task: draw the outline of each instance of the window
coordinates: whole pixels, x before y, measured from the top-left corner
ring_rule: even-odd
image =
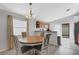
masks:
[[[27,22],[26,21],[15,18],[13,20],[13,27],[14,35],[21,35],[21,32],[26,32],[27,30]]]
[[[63,38],[69,38],[69,24],[62,24],[62,34]]]

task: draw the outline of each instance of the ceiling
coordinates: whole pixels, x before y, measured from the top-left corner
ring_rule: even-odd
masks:
[[[38,21],[39,20],[47,22],[50,22],[61,18],[66,17],[70,15],[75,14],[78,10],[78,6],[79,4],[75,3],[33,3],[32,5],[32,9],[33,15],[35,15]],[[26,16],[27,14],[28,16],[29,8],[29,4],[27,3],[0,3],[0,9],[7,10],[7,11],[15,13]]]

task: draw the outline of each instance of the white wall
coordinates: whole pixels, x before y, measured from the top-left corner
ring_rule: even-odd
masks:
[[[8,48],[7,37],[7,16],[4,12],[0,11],[0,50]]]
[[[60,36],[61,36],[61,24],[57,24],[51,23],[50,25],[50,29],[53,31],[57,31],[57,35]]]
[[[0,11],[0,51],[3,50],[7,49],[8,48],[8,44],[7,33],[7,17],[8,15],[12,15],[16,17],[23,18],[23,16],[13,13],[1,10]]]
[[[74,41],[74,22],[70,22],[70,39],[73,39]]]
[[[67,23],[71,24],[70,25],[70,38],[68,39],[74,39],[74,23],[78,21],[79,21],[79,17],[75,17],[74,19],[74,16],[68,16],[70,17],[66,17],[58,20],[50,23],[51,30],[56,31],[59,33],[56,35],[61,36],[61,39],[63,39],[62,36],[62,24]]]
[[[30,19],[29,22],[29,35],[31,36],[35,34],[36,24],[36,20],[34,19]]]

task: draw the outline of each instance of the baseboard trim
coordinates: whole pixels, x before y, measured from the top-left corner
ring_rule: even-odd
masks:
[[[6,51],[10,49],[8,48],[4,49],[0,49],[0,52]]]

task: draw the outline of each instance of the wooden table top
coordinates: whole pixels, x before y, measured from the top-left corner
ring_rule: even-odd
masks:
[[[30,43],[39,43],[43,41],[44,37],[40,36],[31,36],[27,37],[27,42]]]

